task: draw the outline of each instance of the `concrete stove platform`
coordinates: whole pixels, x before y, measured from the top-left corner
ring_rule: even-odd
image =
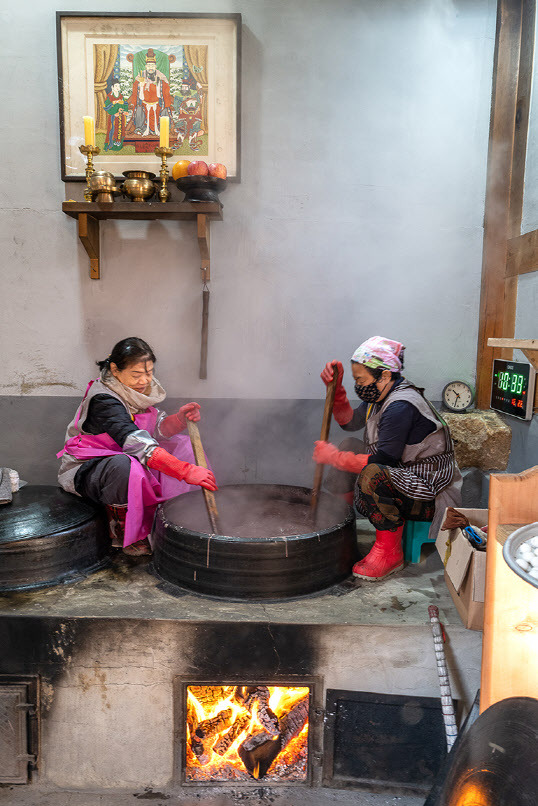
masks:
[[[439,682],[427,605],[437,604],[447,635],[446,653],[453,693],[465,712],[471,706],[480,683],[481,633],[464,629],[444,583],[442,563],[431,545],[426,559],[379,583],[349,581],[315,596],[288,602],[229,603],[177,591],[171,596],[148,571],[148,562],[118,555],[111,566],[76,584],[0,596],[0,675],[40,677],[41,743],[38,774],[27,787],[0,788],[0,801],[23,806],[31,801],[66,806],[122,805],[140,799],[160,800],[151,793],[163,792],[166,804],[227,806],[241,799],[248,805],[257,789],[248,789],[244,797],[233,799],[230,788],[206,801],[202,790],[186,790],[180,785],[178,739],[183,733],[176,692],[184,683],[237,681],[287,685],[312,679],[318,701],[324,705],[328,689],[439,699]],[[418,806],[424,799],[353,792],[322,789],[321,768],[317,769],[314,789],[296,788],[288,799],[284,787],[263,788],[272,806],[288,806],[298,797],[305,805],[346,804]],[[360,521],[360,542],[371,543],[374,536],[367,522]],[[317,754],[324,752],[321,739]]]
[[[98,618],[102,617],[176,619],[191,621],[268,621],[285,623],[371,625],[423,625],[428,622],[428,605],[436,604],[444,625],[461,626],[461,621],[444,582],[442,563],[433,545],[425,545],[423,552],[423,561],[417,565],[408,565],[402,572],[376,583],[352,579],[321,593],[300,599],[276,602],[229,602],[196,595],[161,583],[149,572],[149,558],[132,559],[118,552],[111,566],[74,585],[61,585],[40,591],[11,593],[0,596],[0,615],[48,616],[78,618]],[[362,519],[359,523],[359,542],[365,553],[374,538],[373,527]]]

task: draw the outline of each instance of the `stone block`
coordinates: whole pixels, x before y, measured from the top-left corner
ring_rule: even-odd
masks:
[[[483,471],[506,470],[509,458],[511,445],[511,430],[495,411],[472,410],[461,414],[442,413],[448,425],[454,442],[456,459],[460,467],[475,467]]]

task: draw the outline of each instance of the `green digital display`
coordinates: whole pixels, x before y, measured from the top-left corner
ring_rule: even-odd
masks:
[[[517,362],[495,359],[493,363],[493,371],[491,400],[490,407],[498,411],[515,416],[521,419],[529,419],[532,415],[534,391],[535,371],[529,364]]]

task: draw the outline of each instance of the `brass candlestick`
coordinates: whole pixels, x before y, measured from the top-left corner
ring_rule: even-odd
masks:
[[[84,145],[79,147],[80,152],[86,155],[87,159],[87,163],[85,172],[86,174],[86,187],[84,194],[85,201],[90,202],[92,201],[92,191],[90,187],[90,178],[94,171],[93,160],[93,156],[100,154],[100,149],[95,146]]]
[[[172,148],[159,146],[155,148],[155,154],[161,157],[162,162],[160,171],[159,173],[161,181],[161,188],[159,191],[159,195],[161,202],[166,202],[170,197],[170,193],[167,187],[169,176],[167,164],[167,158],[172,155],[174,150]]]

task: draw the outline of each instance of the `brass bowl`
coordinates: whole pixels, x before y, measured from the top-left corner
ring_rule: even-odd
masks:
[[[131,170],[124,171],[123,174],[127,179],[154,179],[156,176],[156,174],[151,172],[137,169],[129,169]]]
[[[91,174],[89,182],[90,190],[94,193],[105,191],[110,192],[115,189],[115,179],[112,173],[105,171],[95,171]]]
[[[156,177],[154,173],[138,170],[123,171],[123,175],[127,177],[121,188],[122,193],[130,197],[133,202],[143,202],[151,197],[155,192],[155,186],[151,180]]]
[[[107,202],[113,202],[114,196],[121,194],[115,184],[115,179],[112,173],[105,171],[94,171],[89,180],[89,185],[92,196],[92,200],[95,200],[100,203]]]

